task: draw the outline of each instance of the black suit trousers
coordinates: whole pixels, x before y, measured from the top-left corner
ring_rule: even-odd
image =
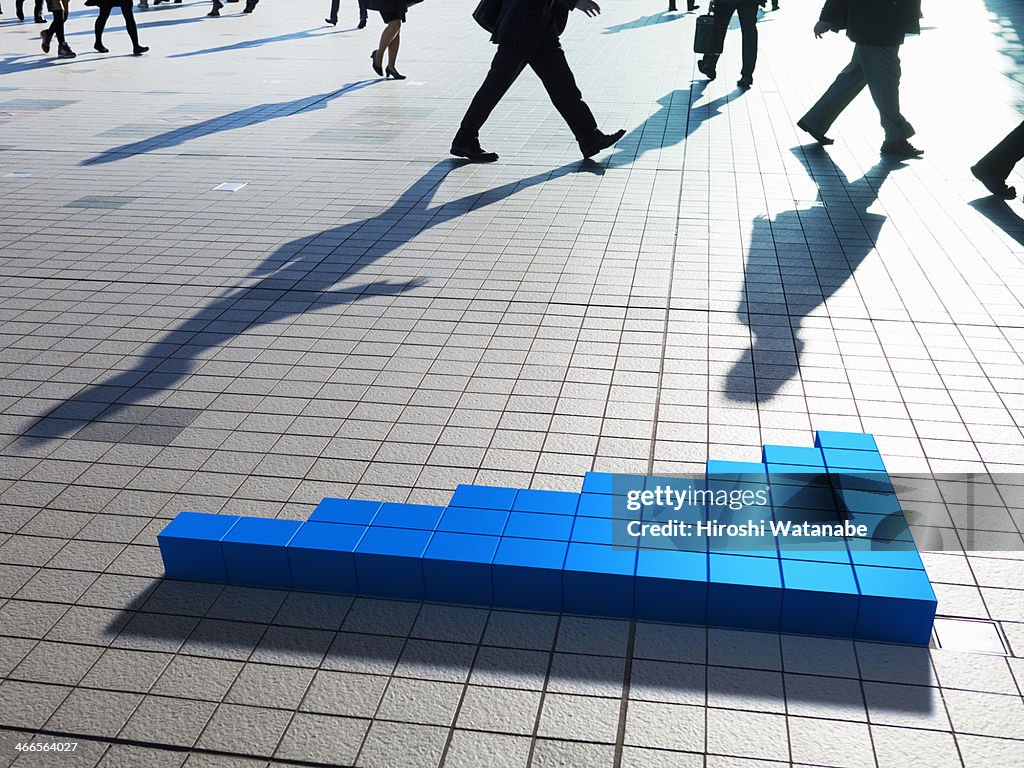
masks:
[[[472,101],[457,133],[457,139],[461,141],[478,141],[480,130],[494,109],[524,69],[529,65],[540,79],[554,106],[566,122],[578,141],[589,139],[597,129],[597,123],[589,107],[585,103],[557,38],[553,37],[528,52],[507,44],[499,44],[488,74]]]
[[[977,166],[985,172],[1004,180],[1008,177],[1015,165],[1024,158],[1024,121],[978,162]]]
[[[738,15],[740,23],[742,39],[742,62],[741,75],[752,77],[755,69],[758,51],[758,33],[757,26],[758,4],[754,2],[728,2],[728,0],[719,0],[715,5],[714,15],[715,21],[715,31],[719,41],[723,44],[734,12]],[[704,62],[714,70],[716,66],[720,55],[715,54],[708,54],[703,57]]]

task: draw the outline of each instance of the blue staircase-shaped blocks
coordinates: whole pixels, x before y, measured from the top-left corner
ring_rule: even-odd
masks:
[[[764,446],[761,462],[708,461],[706,478],[692,479],[587,473],[580,493],[460,485],[445,507],[325,498],[306,522],[182,512],[157,536],[168,578],[686,623],[915,644],[928,643],[937,601],[872,435],[820,431],[813,447]],[[713,519],[722,525],[748,523],[763,532],[754,538],[726,529],[691,535],[700,522]],[[681,493],[707,492],[702,501],[676,506],[656,494],[659,488]],[[785,526],[841,526],[824,535],[790,534]],[[739,503],[714,506],[715,493],[744,495]],[[661,535],[638,534],[642,523],[661,530]]]

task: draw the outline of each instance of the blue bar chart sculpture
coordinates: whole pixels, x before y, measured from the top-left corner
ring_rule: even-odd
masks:
[[[761,462],[708,461],[706,476],[699,479],[587,473],[579,493],[467,485],[460,485],[445,506],[325,498],[305,522],[182,511],[157,537],[168,578],[694,624],[915,644],[928,644],[937,601],[874,439],[868,434],[820,431],[813,447],[764,446]]]

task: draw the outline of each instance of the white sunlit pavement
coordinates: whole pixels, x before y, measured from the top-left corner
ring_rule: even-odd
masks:
[[[754,89],[739,93],[739,29],[732,29],[713,84],[695,72],[692,14],[665,14],[663,2],[608,2],[596,20],[573,14],[563,42],[581,88],[604,130],[630,133],[588,165],[531,72],[525,72],[480,136],[499,163],[469,167],[448,159],[448,144],[494,50],[470,16],[474,3],[427,1],[410,9],[398,65],[408,81],[378,82],[366,61],[383,25],[376,14],[358,31],[355,2],[343,3],[337,29],[322,24],[329,2],[265,0],[246,18],[237,3],[207,20],[208,2],[167,3],[136,14],[148,55],[136,60],[116,10],[103,39],[111,54],[92,53],[92,11],[74,4],[67,38],[80,57],[64,62],[40,53],[37,24],[16,22],[9,0],[0,21],[0,752],[0,765],[31,766],[586,766],[715,768],[1012,766],[1024,763],[1024,504],[1014,500],[1024,466],[1023,203],[988,200],[967,168],[1020,121],[1023,10],[1011,0],[924,1],[924,33],[904,46],[903,106],[926,157],[902,164],[879,165],[880,126],[866,93],[835,125],[827,154],[793,125],[850,57],[842,37],[813,38],[817,4],[790,0],[764,16]],[[707,458],[757,460],[761,444],[810,445],[815,428],[873,432],[892,472],[917,473],[924,489],[910,504],[939,599],[938,647],[924,648],[163,581],[155,534],[181,509],[304,519],[324,495],[439,504],[462,482],[577,491],[584,471],[699,471]],[[77,741],[74,754],[18,754],[15,743]],[[948,496],[953,473],[978,473],[972,505]]]

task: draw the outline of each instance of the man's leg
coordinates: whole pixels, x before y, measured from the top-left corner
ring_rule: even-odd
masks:
[[[824,136],[837,118],[864,88],[866,81],[858,58],[855,54],[853,59],[840,73],[822,96],[799,121],[798,125],[816,137]]]
[[[757,20],[758,8],[756,4],[749,3],[736,7],[741,27],[742,41],[742,65],[741,74],[743,78],[752,79],[756,65],[758,50],[758,39]]]
[[[474,97],[462,121],[453,143],[461,145],[473,145],[479,142],[479,132],[491,113],[526,66],[526,55],[507,45],[499,45],[491,64],[490,70]]]
[[[327,22],[337,24],[340,3],[340,0],[332,0],[330,8],[329,17],[327,18]]]
[[[718,48],[722,48],[733,12],[737,9],[737,5],[724,2],[717,2],[714,10],[715,28],[715,36],[718,43]],[[720,54],[705,54],[702,59],[698,61],[698,69],[710,79],[715,79],[717,66]]]
[[[855,48],[854,56],[859,62],[872,97],[878,111],[887,143],[901,144],[915,134],[915,130],[902,114],[900,110],[899,89],[901,74],[901,66],[898,46],[872,46],[857,44]]]
[[[544,44],[529,57],[529,65],[539,77],[556,109],[563,118],[578,141],[584,142],[592,138],[597,129],[596,119],[588,106],[584,101],[567,61],[563,50],[556,39]]]
[[[1015,189],[1006,185],[1006,180],[1016,164],[1024,158],[1024,122],[1023,122],[1001,141],[988,153],[971,168],[972,172],[992,194],[1009,199],[1016,196]]]

